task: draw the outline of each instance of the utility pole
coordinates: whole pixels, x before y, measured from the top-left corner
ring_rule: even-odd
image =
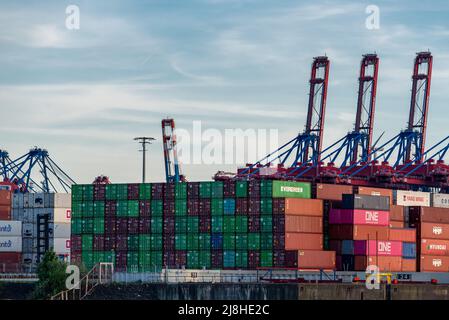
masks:
[[[150,143],[156,139],[152,137],[137,137],[133,139],[142,145],[142,150],[140,150],[143,154],[143,158],[142,177],[142,183],[145,183],[146,169],[145,171],[146,165],[146,153],[147,149],[146,146],[152,144]]]

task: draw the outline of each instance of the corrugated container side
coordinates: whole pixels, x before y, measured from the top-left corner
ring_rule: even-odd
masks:
[[[418,234],[419,232],[419,237],[423,238],[434,239],[449,239],[449,224],[440,223],[436,222],[422,222],[417,226]]]
[[[300,233],[285,233],[285,250],[323,250],[323,239],[322,234]]]
[[[433,193],[431,199],[431,206],[435,207],[448,208],[449,208],[449,194],[447,194]]]
[[[449,256],[449,240],[433,239],[421,239],[420,252],[421,255],[436,255]]]
[[[390,228],[390,240],[394,241],[411,242],[415,242],[416,240],[416,229],[410,228]]]
[[[353,191],[353,186],[349,185],[345,185],[325,184],[316,184],[316,198],[318,199],[329,200],[342,201],[342,195],[345,194],[351,194]]]
[[[335,251],[306,250],[298,250],[298,269],[335,269],[336,265],[336,255]]]
[[[449,257],[447,256],[421,255],[419,261],[420,259],[420,264],[419,271],[422,272],[449,272]]]
[[[422,206],[429,207],[430,205],[430,193],[424,192],[409,191],[399,190],[394,190],[393,193],[394,203],[395,205],[410,206]]]
[[[390,204],[393,204],[393,190],[389,189],[360,186],[355,186],[354,189],[354,193],[359,194],[375,196],[384,196],[389,197],[390,201]]]

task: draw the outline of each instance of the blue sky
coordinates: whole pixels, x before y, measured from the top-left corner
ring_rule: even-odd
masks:
[[[307,102],[308,80],[312,57],[326,54],[331,61],[325,135],[325,146],[343,135],[353,127],[357,86],[357,76],[361,55],[376,51],[380,60],[375,136],[386,130],[385,139],[394,135],[406,125],[410,96],[412,63],[416,52],[429,49],[434,57],[428,136],[429,146],[447,134],[446,100],[449,82],[449,2],[432,0],[432,6],[421,1],[277,1],[273,0],[111,1],[42,1],[0,2],[0,148],[7,149],[13,158],[33,146],[47,148],[52,156],[79,182],[89,182],[98,174],[108,174],[114,182],[138,181],[140,174],[140,155],[132,139],[136,136],[149,135],[159,139],[151,148],[148,178],[153,181],[163,181],[162,147],[160,142],[160,119],[167,116],[174,117],[179,128],[191,129],[193,120],[201,120],[204,128],[271,128],[278,129],[281,143],[303,129]],[[232,170],[236,166],[214,165],[186,165],[183,170],[191,180],[208,179],[219,169]],[[71,4],[79,5],[81,15],[80,30],[65,29],[65,8]],[[365,7],[372,3],[380,8],[380,30],[368,30],[365,26]]]

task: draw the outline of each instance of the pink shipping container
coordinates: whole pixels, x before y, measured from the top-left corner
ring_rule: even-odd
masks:
[[[347,224],[364,225],[368,225],[389,226],[389,212],[387,211],[368,210],[350,209],[330,209],[329,216],[329,223],[334,224]]]
[[[402,242],[396,241],[380,241],[371,240],[367,241],[354,241],[354,255],[371,256],[397,256],[402,257]]]

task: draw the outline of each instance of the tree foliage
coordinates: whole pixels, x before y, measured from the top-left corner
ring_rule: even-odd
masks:
[[[37,272],[39,280],[36,285],[33,295],[34,299],[46,299],[64,290],[65,290],[65,282],[67,277],[66,270],[67,264],[59,259],[53,251],[49,251],[45,253],[40,264],[39,264]]]

